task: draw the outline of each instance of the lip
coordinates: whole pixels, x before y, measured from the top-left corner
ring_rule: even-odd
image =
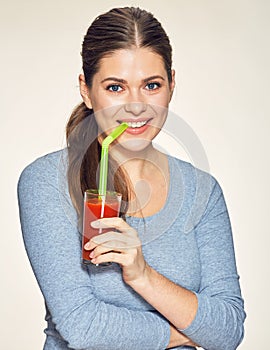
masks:
[[[123,122],[131,123],[134,122],[145,122],[146,120],[146,124],[141,127],[135,128],[129,127],[124,131],[127,133],[133,135],[139,135],[145,132],[149,127],[150,126],[149,123],[153,118],[145,119],[147,118],[138,118],[134,119],[122,119],[121,121],[119,120],[117,121],[121,124]]]
[[[154,118],[132,118],[126,119],[128,118],[124,119],[118,120],[119,123],[128,122],[126,123],[138,122],[142,122],[146,121],[147,123]]]

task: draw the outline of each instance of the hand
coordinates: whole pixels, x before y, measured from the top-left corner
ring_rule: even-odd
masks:
[[[170,328],[170,341],[166,349],[168,349],[180,346],[187,346],[198,347],[198,345],[193,342],[192,341],[192,340],[187,337],[182,333],[175,328],[175,327],[171,325]]]
[[[100,264],[106,262],[114,262],[119,264],[122,268],[122,273],[124,281],[128,284],[135,281],[143,276],[147,265],[143,256],[142,251],[141,242],[136,231],[131,227],[121,218],[116,217],[114,218],[105,218],[97,220],[91,223],[91,226],[95,228],[103,228],[105,229],[112,228],[118,231],[110,231],[106,233],[98,235],[92,238],[84,247],[87,250],[93,250],[90,254],[91,262],[95,264]]]

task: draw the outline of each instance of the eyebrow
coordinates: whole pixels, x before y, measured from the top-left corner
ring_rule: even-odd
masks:
[[[165,81],[164,77],[163,77],[160,75],[155,75],[151,76],[143,80],[145,83],[149,81],[157,79],[161,79],[161,80]]]
[[[113,81],[125,84],[126,83],[128,82],[126,80],[115,77],[109,77],[104,79],[100,82],[103,83],[107,81]]]
[[[107,81],[113,81],[118,82],[123,84],[127,84],[127,81],[126,80],[115,77],[108,77],[104,79],[100,82],[103,83]],[[158,79],[162,79],[161,80],[165,81],[164,77],[163,77],[160,75],[155,75],[148,77],[144,79],[143,80],[144,83],[146,83],[152,80]]]

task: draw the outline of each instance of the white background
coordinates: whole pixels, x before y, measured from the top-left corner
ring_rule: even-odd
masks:
[[[65,146],[64,131],[66,122],[72,109],[80,100],[77,77],[81,70],[80,55],[82,38],[87,28],[96,16],[112,7],[126,5],[138,5],[154,13],[170,36],[174,50],[174,63],[177,85],[171,109],[185,120],[197,134],[207,153],[211,172],[219,181],[224,191],[233,225],[236,254],[242,289],[246,304],[247,318],[245,339],[239,349],[249,350],[269,348],[269,252],[270,234],[268,220],[270,215],[269,188],[270,169],[269,164],[269,83],[270,79],[269,64],[270,59],[269,36],[270,1],[264,0],[234,0],[114,1],[24,0],[11,0],[1,4],[0,32],[1,58],[1,157],[1,313],[1,348],[10,350],[21,349],[33,350],[41,349],[44,339],[42,331],[45,325],[43,301],[25,253],[20,230],[16,194],[16,185],[20,173],[25,166],[37,157]]]

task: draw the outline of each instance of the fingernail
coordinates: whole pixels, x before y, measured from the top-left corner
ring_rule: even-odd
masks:
[[[93,251],[92,251],[89,256],[91,257],[89,258],[93,258],[95,254],[94,253]]]
[[[90,249],[90,243],[89,242],[85,244],[84,247],[86,250]]]
[[[100,225],[99,221],[93,221],[92,223],[91,221],[91,226],[94,228],[99,228],[100,226]]]

